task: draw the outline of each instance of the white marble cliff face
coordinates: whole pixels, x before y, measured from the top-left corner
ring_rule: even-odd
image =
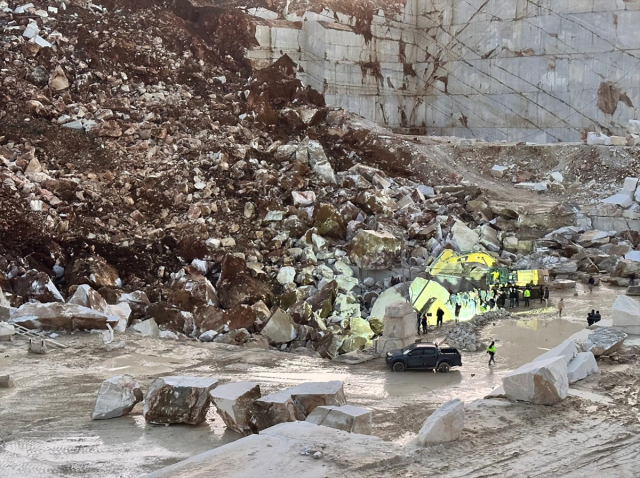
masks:
[[[274,19],[276,13],[263,10],[254,12],[257,46],[246,53],[254,65],[260,69],[287,53],[301,68],[299,77],[303,83],[323,92],[329,105],[339,106],[387,126],[425,127],[428,133],[499,140],[542,142],[580,141],[582,131],[606,128],[613,134],[624,134],[628,119],[636,117],[640,96],[640,39],[635,26],[640,24],[640,1],[620,2],[583,2],[575,0],[544,0],[536,6],[525,0],[452,1],[448,0],[408,0],[402,13],[388,16],[380,9],[370,22],[338,12],[280,12],[288,20]]]

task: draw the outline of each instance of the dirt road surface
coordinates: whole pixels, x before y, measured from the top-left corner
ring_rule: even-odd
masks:
[[[603,372],[576,385],[587,399],[573,396],[555,407],[540,407],[497,400],[475,402],[499,385],[502,375],[554,346],[586,325],[584,317],[592,307],[606,312],[620,290],[600,288],[593,295],[565,293],[565,319],[556,319],[554,309],[527,311],[520,307],[515,318],[494,323],[483,331],[484,338],[498,341],[497,366],[488,368],[486,353],[463,353],[463,368],[446,374],[423,372],[394,373],[387,370],[382,359],[351,366],[324,360],[271,351],[204,343],[153,339],[126,334],[126,349],[106,352],[97,335],[81,333],[58,337],[70,347],[43,355],[28,354],[24,339],[7,345],[0,356],[0,370],[12,373],[18,381],[14,389],[0,390],[0,476],[9,478],[30,476],[49,477],[135,477],[240,438],[227,430],[213,409],[201,427],[146,425],[139,404],[128,417],[103,421],[89,420],[98,387],[105,378],[124,373],[134,375],[146,389],[156,376],[181,374],[216,377],[223,381],[252,380],[260,382],[264,394],[304,381],[342,380],[349,403],[374,410],[374,435],[406,445],[408,457],[396,464],[359,472],[361,476],[424,476],[425,468],[447,477],[476,477],[498,474],[505,476],[595,476],[596,469],[612,476],[636,476],[640,454],[638,415],[639,369],[634,362],[619,364],[604,360],[599,363]],[[428,415],[443,402],[456,397],[467,401],[467,418],[462,439],[452,445],[412,451],[410,443]]]

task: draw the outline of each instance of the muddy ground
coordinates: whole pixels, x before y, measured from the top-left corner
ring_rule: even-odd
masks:
[[[134,375],[146,389],[156,376],[181,374],[214,376],[223,381],[258,380],[265,394],[307,380],[343,380],[348,402],[374,410],[374,435],[405,444],[413,438],[428,415],[441,403],[455,397],[468,402],[479,399],[499,385],[502,375],[554,346],[586,325],[584,317],[592,307],[607,312],[620,290],[601,287],[593,295],[564,292],[566,318],[556,319],[554,309],[518,310],[515,318],[497,322],[484,329],[483,338],[498,340],[497,366],[488,368],[485,353],[463,353],[463,367],[444,375],[426,372],[391,373],[380,358],[357,366],[272,351],[194,342],[159,340],[125,334],[126,349],[105,352],[98,335],[80,333],[58,337],[69,349],[52,351],[46,356],[28,354],[24,339],[7,345],[0,358],[0,370],[12,373],[17,380],[16,389],[0,390],[0,477],[109,476],[134,477],[239,438],[237,434],[227,431],[215,412],[210,410],[206,424],[197,427],[146,425],[139,404],[129,416],[106,421],[91,421],[89,417],[101,381],[111,376],[124,373]],[[638,407],[639,369],[635,362],[621,364],[600,360],[602,372],[574,386],[586,399],[573,395],[556,407],[539,407],[494,400],[469,405],[463,439],[446,449],[446,459],[439,446],[392,465],[362,475],[423,476],[424,466],[444,476],[485,476],[496,473],[506,476],[556,476],[575,473],[582,467],[581,476],[588,476],[591,469],[611,470],[611,476],[629,476],[640,455],[638,434]],[[446,329],[427,337],[438,341]]]

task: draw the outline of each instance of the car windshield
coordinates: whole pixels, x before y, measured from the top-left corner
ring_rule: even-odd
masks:
[[[410,352],[416,348],[416,344],[412,344],[402,349],[403,355],[407,355]]]

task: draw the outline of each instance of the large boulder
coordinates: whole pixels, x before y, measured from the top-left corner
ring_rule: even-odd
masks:
[[[591,352],[580,352],[568,365],[567,370],[568,380],[570,384],[574,383],[585,378],[593,373],[597,373],[599,369],[593,353]]]
[[[161,424],[172,424],[181,423],[195,425],[204,422],[210,403],[210,397],[209,392],[216,386],[218,379],[205,377],[169,376],[159,378],[154,381],[146,394],[143,414],[146,421]]]
[[[457,251],[470,251],[475,250],[480,240],[480,236],[460,221],[456,221],[451,230],[451,240],[452,244]]]
[[[576,242],[582,246],[587,248],[592,247],[598,247],[608,243],[610,241],[611,233],[604,231],[594,230],[590,230],[581,234],[577,237]]]
[[[74,304],[54,303],[35,303],[30,303],[24,304],[12,314],[11,322],[15,323],[27,328],[34,329],[41,328],[47,330],[66,329],[64,330],[76,330],[107,329],[107,324],[114,328],[117,324],[120,318],[114,316],[110,316],[101,312]]]
[[[614,327],[628,334],[640,335],[640,302],[626,295],[618,295],[612,307],[612,311],[613,327]]]
[[[319,235],[330,237],[337,239],[343,239],[346,232],[346,228],[347,224],[341,214],[337,211],[335,207],[329,204],[323,203],[314,210],[314,225],[317,229]]]
[[[277,309],[262,330],[261,334],[268,340],[271,345],[278,345],[290,342],[296,339],[297,335],[297,326],[289,314],[288,314],[281,309]]]
[[[69,304],[74,304],[78,305],[102,312],[106,312],[108,307],[107,301],[96,291],[86,284],[83,284],[78,286],[74,294],[68,301]]]
[[[370,230],[360,230],[356,235],[348,246],[350,259],[360,268],[368,270],[383,270],[388,269],[395,265],[399,260],[402,247],[402,241],[388,232],[378,232]]]
[[[188,311],[193,311],[195,307],[208,305],[213,306],[218,306],[218,297],[215,289],[208,279],[202,275],[197,273],[190,273],[172,281],[169,285],[171,292],[171,302],[183,310]]]
[[[506,397],[512,400],[524,401],[544,405],[553,405],[567,397],[568,391],[567,365],[564,357],[555,357],[526,364],[502,377]]]
[[[218,299],[221,306],[226,309],[230,309],[238,305],[245,304],[251,305],[259,301],[262,301],[269,306],[273,300],[273,294],[268,285],[261,281],[250,276],[246,263],[243,259],[228,254],[223,258],[221,274],[217,284]]]
[[[99,390],[91,417],[93,420],[114,418],[128,414],[138,402],[143,401],[143,394],[139,384],[131,375],[120,375],[108,379],[103,382]]]
[[[268,395],[255,401],[257,412],[256,416],[258,429],[262,430],[280,423],[298,420],[304,421],[307,417],[316,407],[330,405],[341,406],[346,404],[342,381],[329,381],[327,382],[309,382],[300,384],[285,390]]]
[[[628,278],[635,274],[636,277],[640,277],[640,262],[635,260],[627,259],[623,259],[618,262],[615,268],[611,274],[612,277],[617,277]]]
[[[418,434],[418,442],[423,446],[449,442],[457,440],[461,435],[464,425],[464,403],[458,399],[454,399],[444,404],[430,415],[424,423]]]
[[[625,332],[616,329],[612,327],[599,327],[589,335],[585,343],[584,350],[592,352],[596,357],[609,355],[618,350],[622,345],[627,336]]]
[[[252,422],[252,418],[254,411],[253,402],[261,397],[260,386],[254,382],[234,382],[218,386],[209,392],[210,397],[218,412],[227,427],[236,432],[247,435],[258,431]]]
[[[372,414],[370,410],[349,405],[341,406],[318,406],[308,415],[305,421],[318,425],[330,427],[352,433],[370,435],[372,431]]]
[[[29,299],[44,303],[53,302],[65,302],[63,297],[46,273],[33,270],[24,275],[11,280],[12,289],[15,295],[22,297],[26,300]]]
[[[88,284],[95,288],[106,287],[121,287],[122,283],[119,277],[117,270],[108,264],[106,260],[100,256],[91,256],[87,257],[80,257],[73,261],[71,265],[65,269],[65,280],[69,286],[84,284]]]
[[[149,305],[146,309],[145,317],[154,319],[158,326],[162,326],[168,329],[187,333],[191,331],[189,329],[194,320],[193,315],[189,312],[184,311],[177,307],[165,302],[159,302]]]
[[[539,361],[546,360],[552,358],[559,357],[563,357],[567,365],[572,361],[579,351],[576,343],[571,340],[567,339],[557,346],[545,353],[534,359],[534,362]]]

